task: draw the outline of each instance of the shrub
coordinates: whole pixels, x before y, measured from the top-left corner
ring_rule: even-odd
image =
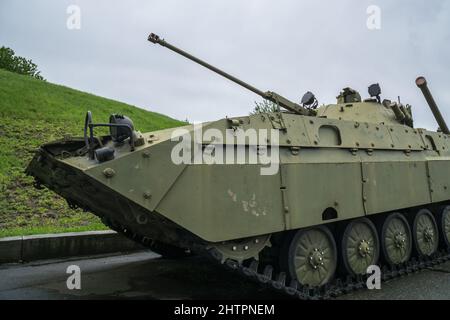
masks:
[[[249,114],[254,115],[252,114],[268,113],[279,112],[280,110],[279,106],[275,103],[272,102],[268,100],[264,100],[261,102],[255,102],[255,107],[251,113]]]
[[[30,76],[40,80],[46,80],[40,75],[40,71],[37,69],[37,65],[30,60],[19,56],[15,56],[15,52],[11,49],[3,46],[0,49],[0,68],[16,73]]]

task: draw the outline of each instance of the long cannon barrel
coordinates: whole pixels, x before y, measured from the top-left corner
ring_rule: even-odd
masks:
[[[416,79],[416,84],[421,90],[434,116],[442,132],[446,134],[450,134],[450,131],[432,95],[427,85],[427,82],[425,78],[421,76]]]
[[[158,35],[151,33],[148,38],[148,41],[165,47],[211,70],[234,82],[259,95],[265,99],[269,100],[292,112],[304,115],[312,115],[311,111],[289,100],[274,92],[269,92],[271,91],[264,92],[249,84],[221,70],[202,60],[197,58],[186,52],[174,46],[162,39]]]

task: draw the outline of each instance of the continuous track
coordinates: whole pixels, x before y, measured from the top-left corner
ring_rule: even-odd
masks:
[[[357,276],[355,277],[349,276],[337,278],[330,284],[317,288],[312,288],[300,285],[295,279],[289,283],[285,282],[287,278],[285,272],[274,273],[274,268],[270,265],[261,266],[258,261],[254,260],[247,264],[241,264],[228,258],[223,264],[226,268],[262,285],[284,293],[290,296],[305,300],[310,300],[333,299],[356,290],[360,290],[366,288],[367,276]],[[450,259],[450,250],[443,250],[428,258],[413,258],[409,261],[400,265],[395,266],[381,265],[381,278],[382,282],[396,278],[413,274],[419,272],[424,269],[438,265]],[[221,260],[214,251],[210,254],[217,262],[221,263]]]
[[[269,264],[264,265],[254,259],[242,263],[229,259],[223,259],[222,255],[214,248],[208,249],[208,255],[220,265],[235,273],[261,285],[283,293],[290,297],[305,300],[314,300],[333,299],[357,290],[361,290],[366,288],[367,275],[361,276],[351,276],[337,277],[333,282],[323,286],[313,288],[301,285],[295,280],[287,282],[287,277],[285,272],[274,272],[275,268]],[[450,248],[446,249],[441,249],[431,257],[412,258],[407,262],[396,266],[380,265],[382,282],[419,272],[424,269],[432,267],[443,263],[450,259]],[[115,230],[133,240],[138,242],[151,249],[157,249],[153,242],[146,241],[147,238],[132,232],[131,228],[119,227],[119,229],[116,224]],[[107,223],[110,227],[112,223]]]

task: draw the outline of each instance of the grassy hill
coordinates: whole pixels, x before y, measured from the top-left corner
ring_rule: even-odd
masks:
[[[43,143],[61,138],[65,135],[82,136],[86,110],[92,110],[94,121],[107,122],[111,113],[125,114],[133,119],[136,128],[143,132],[184,125],[185,123],[160,114],[151,112],[126,104],[35,79],[28,76],[19,75],[0,69],[0,237],[18,235],[41,233],[92,230],[105,228],[93,214],[69,209],[64,199],[47,190],[35,190],[32,185],[32,178],[25,176],[23,172],[35,149]]]

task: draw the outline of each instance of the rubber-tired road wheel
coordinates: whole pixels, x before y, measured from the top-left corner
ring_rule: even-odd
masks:
[[[420,256],[431,256],[437,251],[438,247],[439,238],[437,225],[433,215],[429,210],[425,209],[421,209],[416,215],[413,222],[413,235],[416,253]]]
[[[407,220],[401,213],[392,213],[384,220],[381,232],[381,237],[380,241],[384,260],[391,265],[397,265],[407,261],[410,259],[412,250],[412,234]]]
[[[361,275],[366,274],[368,266],[377,264],[379,257],[379,243],[377,231],[373,223],[368,218],[361,218],[352,221],[347,225],[344,232],[343,232],[341,245],[343,265],[347,274],[353,275]]]
[[[292,238],[289,245],[287,254],[285,258],[287,263],[289,274],[292,279],[296,279],[300,284],[314,287],[318,287],[324,285],[329,282],[334,276],[337,264],[337,247],[333,236],[326,226],[319,226],[311,228],[298,230]]]
[[[450,248],[450,206],[447,206],[442,209],[437,216],[438,221],[437,219],[438,226],[440,229],[440,236],[443,244],[445,248]]]

